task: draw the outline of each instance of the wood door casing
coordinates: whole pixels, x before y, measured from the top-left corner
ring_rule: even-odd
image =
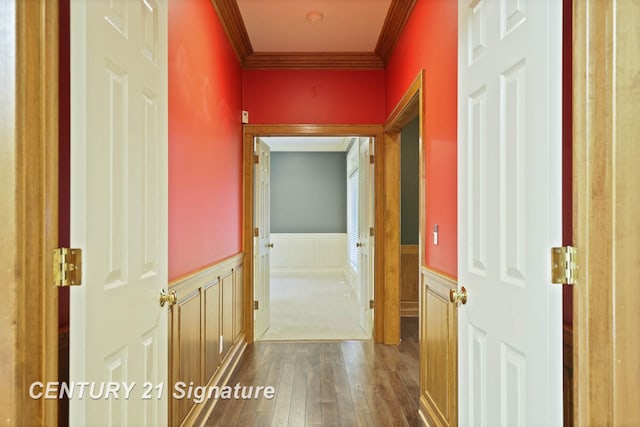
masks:
[[[400,205],[401,190],[400,186],[401,178],[400,168],[401,132],[406,125],[418,116],[420,138],[418,143],[419,171],[419,217],[423,219],[419,220],[418,259],[422,261],[424,253],[423,240],[425,225],[425,171],[423,159],[422,137],[424,129],[423,104],[424,82],[424,71],[421,70],[391,113],[385,123],[383,146],[377,151],[384,153],[383,161],[376,170],[376,176],[380,171],[384,184],[384,190],[380,193],[376,190],[376,200],[382,199],[381,208],[384,221],[382,234],[383,242],[379,242],[381,250],[376,249],[376,253],[383,258],[383,270],[385,285],[385,289],[389,291],[385,296],[385,330],[389,332],[384,341],[387,344],[397,343],[400,339],[400,332],[401,292],[399,286],[389,286],[401,281]],[[383,170],[377,171],[381,165]]]
[[[253,234],[254,208],[254,138],[270,136],[353,136],[374,137],[377,147],[383,140],[383,127],[379,125],[293,125],[264,124],[262,125],[243,125],[243,152],[243,239],[244,249],[247,254],[253,254],[255,244]],[[397,316],[392,307],[385,307],[386,287],[392,288],[397,286],[397,281],[392,283],[385,283],[384,278],[385,265],[384,250],[384,230],[387,220],[384,214],[384,150],[379,150],[375,155],[375,214],[374,224],[376,261],[374,267],[374,298],[375,302],[374,333],[374,342],[384,342],[386,334],[384,319],[388,316]],[[253,308],[254,293],[253,280],[255,269],[253,257],[246,257],[244,265],[244,328],[248,343],[253,342],[254,331]],[[399,329],[399,311],[397,325]]]
[[[0,406],[4,415],[0,423],[57,426],[58,401],[53,399],[31,399],[28,390],[33,381],[58,381],[57,363],[58,353],[58,289],[53,286],[53,269],[51,253],[58,243],[58,1],[37,2],[10,0],[0,2],[0,53],[3,59],[0,64],[0,182],[0,214],[3,224],[0,231],[0,279],[3,285],[4,304],[0,316],[0,335],[3,345],[0,355],[0,375],[5,385],[0,392]]]
[[[458,338],[457,307],[449,301],[449,291],[457,288],[457,284],[454,280],[441,275],[423,267],[421,271],[420,304],[420,413],[429,425],[444,426],[456,426],[458,415],[457,377],[458,373],[457,364]]]
[[[637,22],[640,15],[640,0],[610,1],[585,1],[573,0],[573,243],[576,248],[578,269],[573,293],[574,415],[575,425],[637,425],[640,415],[636,392],[640,368],[640,342],[637,338],[637,326],[640,322],[640,293],[636,290],[640,270],[640,229],[637,224],[640,213],[640,193],[637,186],[640,181],[640,120],[640,59],[638,52],[640,29]]]

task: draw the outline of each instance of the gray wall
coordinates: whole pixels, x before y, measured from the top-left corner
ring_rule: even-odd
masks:
[[[271,233],[347,233],[346,177],[346,152],[271,152]]]
[[[419,123],[419,117],[417,117],[401,130],[401,244],[410,245],[417,245],[419,234]]]

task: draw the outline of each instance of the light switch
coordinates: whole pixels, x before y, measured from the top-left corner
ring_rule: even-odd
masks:
[[[438,224],[435,224],[433,228],[433,244],[437,246],[439,242],[439,229]]]

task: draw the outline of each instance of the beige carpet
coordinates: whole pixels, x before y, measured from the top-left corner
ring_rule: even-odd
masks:
[[[270,327],[259,340],[263,341],[288,340],[361,340],[369,338],[359,326],[359,305],[356,296],[343,275],[304,275],[282,275],[274,274],[271,278],[271,316]]]

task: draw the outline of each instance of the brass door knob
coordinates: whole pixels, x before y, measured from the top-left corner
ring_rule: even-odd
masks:
[[[461,305],[459,304],[465,305],[467,301],[467,292],[465,287],[463,285],[459,291],[456,289],[450,289],[449,293],[449,297],[450,301],[458,306]]]
[[[363,247],[364,245],[363,243],[357,242],[356,245],[356,247]]]
[[[270,243],[266,245],[268,246],[266,247],[270,248],[274,248],[274,244],[272,243]]]
[[[177,295],[175,291],[170,292],[172,293],[167,294],[165,290],[161,288],[160,295],[160,307],[164,307],[165,303],[169,303],[169,305],[173,305],[177,303]]]

